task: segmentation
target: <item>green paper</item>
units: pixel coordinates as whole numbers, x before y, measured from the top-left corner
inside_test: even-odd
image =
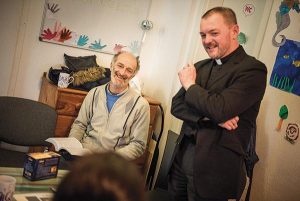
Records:
[[[238,40],[239,44],[245,44],[247,42],[247,38],[245,33],[241,32],[238,34]]]
[[[288,109],[286,105],[282,105],[284,106],[281,106],[279,113],[280,118],[283,119],[287,119],[288,115]]]

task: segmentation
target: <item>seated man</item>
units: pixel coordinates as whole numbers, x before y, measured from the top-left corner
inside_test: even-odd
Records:
[[[53,200],[56,201],[94,201],[98,200],[107,201],[144,201],[145,199],[143,183],[142,178],[139,173],[136,166],[126,160],[122,157],[112,152],[108,153],[99,153],[86,156],[75,161],[70,171],[62,180],[58,187]]]
[[[108,84],[93,88],[87,95],[84,100],[78,115],[72,126],[69,136],[74,137],[80,141],[84,147],[96,152],[109,151],[115,151],[127,159],[130,160],[136,159],[144,153],[146,147],[150,118],[150,110],[149,103],[134,90],[129,85],[129,81],[135,76],[139,69],[139,60],[135,56],[128,52],[120,52],[113,57],[111,64],[111,80]]]

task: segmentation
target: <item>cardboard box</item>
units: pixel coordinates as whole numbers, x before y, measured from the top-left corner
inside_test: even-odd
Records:
[[[26,160],[24,166],[23,176],[28,179],[32,181],[45,179],[52,178],[56,177],[57,175],[58,168],[60,157],[60,155],[54,152],[50,151],[48,152],[28,153],[26,157]]]

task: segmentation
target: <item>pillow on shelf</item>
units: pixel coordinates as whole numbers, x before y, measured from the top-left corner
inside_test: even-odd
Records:
[[[84,84],[85,83],[90,82],[94,82],[105,77],[105,68],[103,67],[92,67],[86,70],[81,70],[73,73],[72,76],[74,77],[74,81],[72,82],[73,86],[79,86]]]
[[[101,74],[100,76],[97,80],[93,81],[89,78],[91,80],[84,78],[84,80],[81,79],[82,83],[76,83],[81,85],[76,85],[74,82],[68,86],[71,88],[78,89],[86,91],[88,91],[95,87],[106,84],[107,83],[110,81],[110,69],[108,68],[99,67],[104,69],[101,70]],[[100,72],[97,72],[97,69],[93,68],[91,68],[85,71],[95,71],[94,73],[98,74]],[[75,74],[74,80],[76,80],[75,77],[80,75],[81,77],[81,71],[80,71],[76,73],[73,73],[73,77]],[[93,74],[92,78],[94,76]],[[100,70],[99,68],[98,70]],[[96,75],[98,76],[100,75]]]
[[[64,58],[66,66],[72,71],[75,72],[82,70],[85,70],[91,67],[98,67],[98,65],[96,61],[96,55],[86,56],[80,56],[78,57],[70,56],[66,54],[64,54]]]

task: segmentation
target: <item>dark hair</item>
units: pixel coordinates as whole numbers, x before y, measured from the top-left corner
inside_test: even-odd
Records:
[[[91,201],[144,201],[144,189],[141,175],[135,165],[116,153],[110,152],[105,153],[99,153],[85,156],[75,161],[73,166],[68,174],[63,179],[59,185],[54,196],[54,201],[84,201],[82,200]]]
[[[206,11],[202,17],[202,19],[204,19],[212,15],[213,14],[218,13],[222,15],[224,19],[225,22],[229,25],[233,25],[237,24],[237,20],[235,12],[230,8],[224,7],[215,7],[211,9],[207,11]]]

